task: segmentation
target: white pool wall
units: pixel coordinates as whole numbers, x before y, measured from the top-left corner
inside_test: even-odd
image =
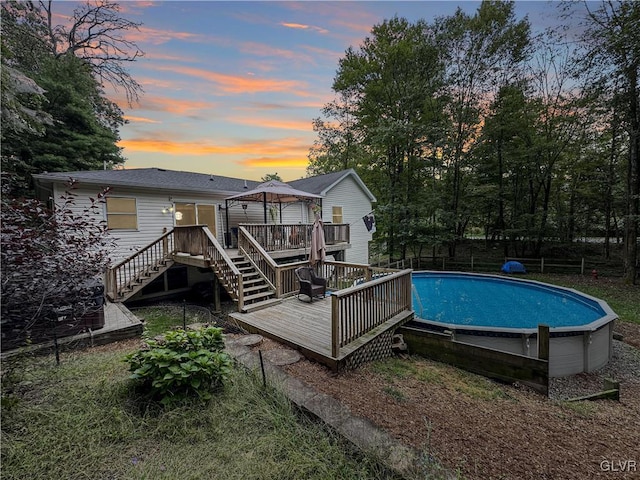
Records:
[[[549,377],[559,377],[594,371],[606,365],[611,360],[614,324],[617,316],[606,302],[571,288],[561,287],[532,280],[516,279],[497,275],[456,272],[425,271],[415,273],[425,273],[433,275],[465,275],[477,277],[493,277],[502,281],[507,280],[535,284],[549,288],[573,293],[598,303],[601,309],[605,312],[604,316],[589,324],[569,327],[550,328],[549,363]],[[537,330],[533,329],[464,326],[418,319],[422,322],[433,324],[450,331],[455,340],[501,351],[537,358],[538,347],[537,342]],[[475,334],[468,334],[471,330]]]

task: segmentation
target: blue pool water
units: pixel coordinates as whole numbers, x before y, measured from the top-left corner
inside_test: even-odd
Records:
[[[535,329],[540,324],[545,324],[552,328],[587,325],[607,315],[597,300],[577,292],[537,282],[521,281],[493,276],[471,275],[434,272],[419,272],[413,274],[413,307],[417,317],[425,320],[461,326],[477,327],[520,328]]]

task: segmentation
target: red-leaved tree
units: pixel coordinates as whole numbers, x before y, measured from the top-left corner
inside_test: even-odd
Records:
[[[83,208],[77,208],[77,196],[72,192],[74,183],[71,179],[68,191],[59,198],[54,209],[49,208],[40,200],[21,198],[11,198],[4,194],[10,182],[3,182],[3,190],[1,210],[1,317],[3,349],[21,345],[37,334],[41,337],[51,337],[58,317],[64,312],[67,324],[96,308],[96,297],[104,290],[100,287],[101,277],[109,263],[109,249],[112,245],[105,222],[100,214],[106,191],[101,192]]]

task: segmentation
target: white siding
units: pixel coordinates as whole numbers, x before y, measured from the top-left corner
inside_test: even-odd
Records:
[[[167,192],[159,193],[147,191],[140,189],[129,189],[121,187],[112,189],[109,195],[113,197],[119,197],[136,198],[138,228],[134,230],[114,230],[110,231],[111,238],[116,242],[116,247],[112,255],[112,260],[116,262],[125,258],[158,239],[163,233],[165,229],[170,230],[175,224],[172,212],[162,213],[162,210],[176,203],[196,203],[220,205],[224,206],[224,199],[215,196],[182,192]],[[89,204],[89,197],[95,198],[99,191],[99,187],[87,186],[80,186],[73,191],[77,196],[75,210],[80,214]],[[224,211],[216,207],[216,235],[219,240],[223,239],[224,217]],[[59,198],[65,191],[64,187],[57,185],[55,192],[56,204],[61,203]],[[98,216],[101,220],[106,220],[106,209],[103,205]]]
[[[117,262],[158,239],[164,231],[174,227],[174,214],[161,212],[176,203],[197,203],[217,205],[216,212],[216,236],[223,245],[227,228],[224,196],[203,194],[180,191],[153,191],[142,188],[116,187],[110,192],[110,196],[136,198],[138,228],[134,230],[112,230],[111,235],[117,245],[112,256],[113,261]],[[347,175],[327,192],[322,201],[323,209],[323,219],[329,223],[332,218],[332,206],[340,206],[343,210],[343,222],[350,225],[352,247],[345,252],[345,261],[367,264],[369,260],[368,255],[368,244],[372,236],[367,230],[361,218],[372,210],[370,199],[351,175]],[[247,210],[243,209],[240,203],[229,208],[229,223],[232,228],[242,223],[264,223],[263,203],[259,202],[247,202]],[[278,216],[276,223],[313,223],[313,215],[307,203],[299,202],[282,206],[282,219]],[[101,191],[98,186],[81,184],[73,191],[77,196],[75,209],[80,215],[89,204],[88,197],[94,197]],[[66,190],[62,184],[56,184],[53,197],[60,203],[59,197]],[[104,205],[97,217],[106,221],[106,210]],[[267,211],[267,223],[273,222]]]
[[[369,264],[369,243],[371,236],[361,218],[371,212],[372,208],[370,199],[350,174],[327,192],[322,204],[323,209],[322,216],[325,223],[330,222],[332,218],[332,206],[341,206],[343,213],[343,223],[350,224],[351,248],[345,251],[345,261],[364,264]]]

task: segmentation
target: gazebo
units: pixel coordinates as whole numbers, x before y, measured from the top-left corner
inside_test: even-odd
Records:
[[[308,201],[317,201],[320,207],[322,204],[322,196],[298,190],[283,182],[275,180],[269,180],[248,191],[225,198],[226,226],[227,239],[231,239],[231,234],[229,222],[229,208],[235,205],[247,202],[262,202],[264,211],[264,223],[267,224],[267,203],[278,204],[280,211],[280,218],[282,218],[282,203],[287,204]]]

